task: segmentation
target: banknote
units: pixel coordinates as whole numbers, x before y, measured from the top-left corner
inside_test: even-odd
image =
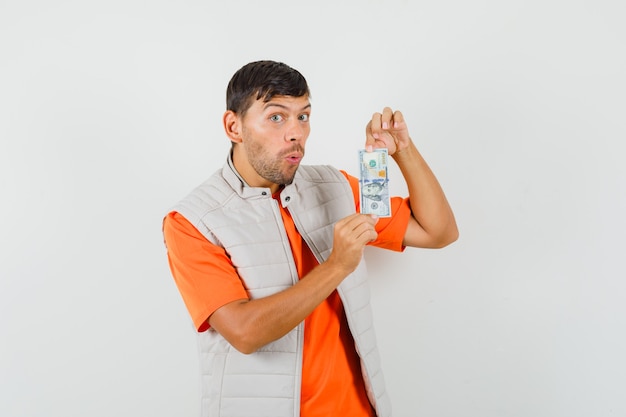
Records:
[[[360,212],[366,214],[375,214],[381,217],[387,217],[391,216],[391,210],[388,177],[388,150],[385,148],[378,148],[369,152],[365,149],[359,150],[360,172]]]

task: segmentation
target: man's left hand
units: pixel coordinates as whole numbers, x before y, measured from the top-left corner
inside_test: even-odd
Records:
[[[366,127],[366,149],[369,150],[377,148],[387,148],[390,156],[402,151],[410,146],[411,140],[404,117],[400,111],[392,111],[390,107],[385,107],[382,113],[374,113],[371,120]]]

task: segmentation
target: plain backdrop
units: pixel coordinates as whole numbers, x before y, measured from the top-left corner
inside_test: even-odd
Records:
[[[626,6],[622,0],[343,1],[16,1],[0,0],[0,415],[10,417],[199,416],[199,379],[194,330],[168,269],[160,221],[172,205],[223,164],[229,146],[221,125],[226,84],[234,72],[247,62],[264,58],[282,61],[300,70],[310,82],[313,110],[305,163],[328,163],[357,175],[357,150],[363,146],[365,123],[386,105],[403,111],[413,138],[439,179],[456,214],[461,236],[455,244],[442,250],[408,249],[402,254],[367,248],[366,252],[383,365],[395,416],[460,417],[585,417],[626,416],[626,244],[626,169],[623,162],[626,133]],[[393,194],[406,193],[396,166],[390,172]]]

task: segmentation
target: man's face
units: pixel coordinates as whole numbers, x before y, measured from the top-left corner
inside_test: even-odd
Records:
[[[309,120],[311,109],[308,97],[275,96],[268,102],[256,99],[241,120],[241,142],[235,146],[235,152],[233,156],[237,169],[250,186],[270,187],[274,193],[280,185],[290,184],[303,157],[305,144],[310,132]]]

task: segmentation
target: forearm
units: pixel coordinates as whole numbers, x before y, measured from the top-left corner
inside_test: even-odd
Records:
[[[349,273],[332,262],[326,262],[319,265],[292,287],[273,295],[257,299],[236,301],[217,310],[209,319],[209,323],[227,339],[235,348],[244,353],[252,353],[263,346],[284,336],[301,322],[319,305],[328,297]]]
[[[241,300],[232,302],[217,309],[209,319],[209,324],[238,350],[244,353],[251,353],[263,346],[284,336],[301,322],[332,293],[345,277],[355,270],[362,258],[364,246],[377,238],[375,227],[377,217],[355,213],[340,220],[334,225],[333,238],[333,249],[327,260],[316,267],[294,285],[285,290],[267,297],[251,300]]]
[[[398,165],[407,184],[412,215],[419,226],[423,231],[420,236],[408,234],[405,243],[410,246],[444,247],[458,238],[458,231],[453,212],[437,179],[428,165],[411,140],[407,147],[394,153],[392,156]]]

